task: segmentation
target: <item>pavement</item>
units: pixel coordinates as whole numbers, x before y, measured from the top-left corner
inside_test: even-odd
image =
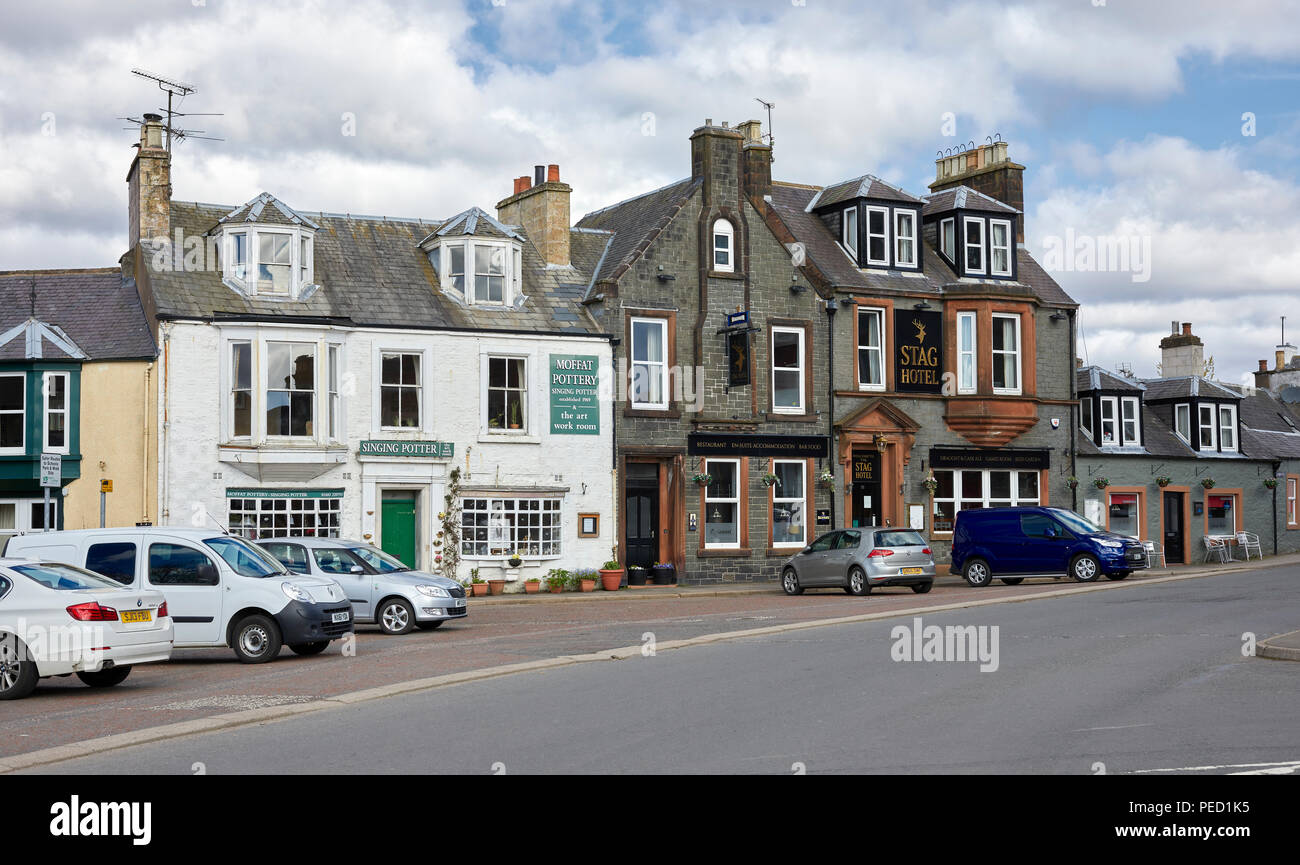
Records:
[[[1257,656],[1281,660],[1300,661],[1300,630],[1298,630],[1266,639],[1258,643],[1256,649]]]
[[[1300,554],[1257,562],[1203,565],[1137,573],[1123,582],[1078,583],[1035,579],[1013,588],[999,584],[975,590],[958,577],[940,577],[931,593],[917,596],[908,589],[877,590],[859,599],[835,590],[811,590],[799,597],[786,597],[776,584],[657,588],[470,599],[469,616],[435,631],[390,638],[365,625],[350,644],[338,640],[321,655],[303,659],[286,651],[273,663],[249,666],[237,663],[228,649],[177,650],[169,664],[137,666],[123,684],[111,689],[88,689],[75,679],[44,679],[31,697],[4,705],[6,736],[0,738],[0,772],[94,752],[211,729],[259,723],[319,709],[522,672],[632,656],[649,644],[664,649],[919,613],[987,606],[1096,592],[1110,592],[1248,570],[1266,572],[1300,564]]]

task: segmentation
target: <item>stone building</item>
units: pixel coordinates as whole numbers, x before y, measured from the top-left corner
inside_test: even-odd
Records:
[[[1161,378],[1137,380],[1093,366],[1076,370],[1076,386],[1079,394],[1078,491],[1082,514],[1103,527],[1161,545],[1169,565],[1204,561],[1206,537],[1234,537],[1242,531],[1259,537],[1262,553],[1300,552],[1300,525],[1296,511],[1297,488],[1300,484],[1300,415],[1269,392],[1226,384],[1204,377],[1203,345],[1187,322],[1173,332],[1162,340]]]

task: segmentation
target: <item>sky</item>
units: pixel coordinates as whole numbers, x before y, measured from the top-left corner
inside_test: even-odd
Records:
[[[572,192],[573,218],[687,176],[690,134],[708,118],[735,124],[756,117],[774,137],[775,179],[822,185],[869,172],[924,195],[939,151],[999,135],[1025,170],[1026,244],[1081,306],[1080,354],[1089,362],[1153,377],[1170,321],[1191,321],[1222,381],[1249,381],[1259,358],[1271,358],[1286,314],[1292,343],[1300,340],[1300,2],[1077,0],[1026,3],[781,0],[640,3],[587,0],[474,0],[435,2],[140,0],[127,5],[81,0],[7,5],[0,13],[0,270],[112,266],[127,245],[126,174],[139,133],[125,120],[165,106],[165,94],[129,71],[137,67],[194,85],[180,125],[223,140],[185,140],[173,153],[174,198],[237,205],[266,190],[297,209],[437,219],[476,205],[490,211],[535,164],[557,163]],[[1128,261],[1104,261],[1089,248],[1129,251]],[[775,103],[770,129],[758,98]]]

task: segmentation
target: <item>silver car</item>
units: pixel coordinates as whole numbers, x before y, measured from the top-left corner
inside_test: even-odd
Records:
[[[256,542],[292,572],[335,579],[343,587],[352,606],[355,622],[376,622],[384,633],[397,635],[409,633],[415,626],[425,630],[435,630],[448,620],[465,618],[467,611],[464,587],[452,579],[411,569],[395,557],[370,544],[333,538],[267,538]]]
[[[869,594],[874,586],[910,586],[915,593],[922,594],[931,590],[935,576],[935,567],[930,547],[924,538],[913,529],[865,527],[830,531],[786,561],[781,570],[782,589],[789,595],[800,595],[807,588],[840,587],[847,593],[860,596]]]

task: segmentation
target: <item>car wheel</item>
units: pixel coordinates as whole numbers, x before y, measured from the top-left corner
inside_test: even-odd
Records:
[[[784,592],[790,596],[794,596],[801,595],[804,591],[804,587],[800,584],[797,573],[794,568],[787,567],[783,572],[782,577],[782,587]]]
[[[1019,578],[999,578],[1002,583],[1009,586],[1014,586],[1018,585],[1022,583],[1024,578],[1023,577]]]
[[[1109,580],[1116,581],[1122,580],[1130,576],[1131,572],[1127,571],[1122,571],[1120,572],[1112,573],[1106,575]]]
[[[981,559],[972,559],[966,563],[963,569],[963,576],[971,587],[984,587],[989,585],[993,579],[991,571],[987,563]]]
[[[1070,567],[1070,574],[1077,582],[1092,582],[1098,579],[1100,572],[1099,563],[1096,558],[1088,554],[1081,554],[1072,561]]]
[[[930,592],[932,588],[933,583],[924,583],[926,584],[914,585],[911,587],[913,592],[917,594],[925,594]]]
[[[415,625],[415,614],[410,604],[402,598],[390,598],[380,605],[376,618],[382,632],[391,635],[402,635],[411,631]]]
[[[444,623],[444,621],[433,621],[431,622],[418,622],[417,627],[422,630],[429,631],[435,630],[441,627]]]
[[[858,596],[864,596],[870,594],[871,590],[871,586],[863,569],[859,566],[855,566],[849,570],[847,590],[853,595]]]
[[[256,614],[242,619],[236,626],[233,633],[232,647],[237,657],[242,663],[251,664],[268,662],[277,656],[282,646],[282,636],[276,623],[266,615]]]
[[[319,654],[325,650],[329,644],[328,640],[294,644],[290,644],[290,649],[296,654],[302,656],[310,656]]]
[[[92,688],[102,688],[111,687],[119,684],[126,679],[131,671],[131,665],[114,667],[96,672],[80,672],[76,674],[83,683]]]
[[[29,695],[35,688],[39,677],[35,662],[31,659],[26,647],[11,634],[5,634],[0,640],[0,700],[20,699]]]

